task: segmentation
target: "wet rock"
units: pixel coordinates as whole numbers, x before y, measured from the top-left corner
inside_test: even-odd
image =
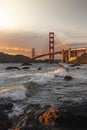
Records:
[[[55,122],[57,119],[59,115],[60,114],[58,109],[57,108],[53,108],[53,109],[47,111],[40,115],[39,118],[38,118],[40,123],[43,124],[51,126],[55,126]]]
[[[9,102],[2,102],[4,103],[0,102],[0,110],[4,111],[7,110],[11,110],[13,107],[13,103]]]
[[[80,104],[76,105],[72,104],[73,105],[67,105],[63,106],[60,108],[60,112],[61,114],[57,120],[57,125],[60,126],[64,127],[65,129],[65,127],[68,128],[87,128],[87,122],[86,124],[87,118],[87,103],[81,103],[83,104],[78,105]]]
[[[65,68],[67,72],[69,72],[69,68]]]
[[[23,67],[22,69],[26,70],[31,68],[27,67]]]
[[[48,105],[43,107],[42,107],[38,104],[30,104],[24,112],[24,114],[23,114],[18,118],[17,119],[15,124],[14,122],[14,130],[56,130],[60,128],[87,128],[87,103],[84,103],[80,105],[78,104],[69,104],[71,105],[64,104],[58,108],[54,108]]]
[[[20,70],[20,68],[18,67],[7,67],[6,70]]]
[[[67,81],[74,79],[70,76],[66,76],[65,75],[64,80],[68,80]]]
[[[41,70],[43,68],[40,67],[36,70]]]
[[[22,62],[22,66],[31,65],[32,65],[32,64],[28,62],[24,62],[23,64]]]
[[[13,103],[12,102],[7,100],[8,99],[4,99],[0,98],[0,110],[5,111],[11,110],[13,107]]]
[[[22,130],[41,130],[41,129],[45,130],[49,130],[51,126],[54,126],[55,124],[55,122],[58,117],[58,109],[54,108],[49,108],[52,106],[46,106],[42,108],[40,105],[36,104],[37,105],[29,105],[28,108],[24,114],[19,117],[21,118],[16,119],[16,125],[14,122],[15,126],[12,128]]]
[[[78,66],[76,69],[80,69]]]
[[[68,65],[71,67],[75,67],[77,65],[73,64]]]
[[[12,123],[7,114],[2,111],[0,111],[0,130],[7,130],[12,127]]]

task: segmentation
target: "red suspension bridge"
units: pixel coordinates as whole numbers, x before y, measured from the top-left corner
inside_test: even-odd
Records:
[[[61,43],[61,49],[56,51],[55,50],[55,36],[54,32],[49,32],[49,40],[48,44],[49,42],[48,46],[49,44],[48,50],[49,51],[42,54],[35,56],[35,50],[36,49],[32,48],[32,59],[35,59],[47,56],[49,56],[49,62],[52,63],[55,59],[55,55],[59,54],[60,56],[61,54],[62,60],[63,63],[73,62],[71,61],[76,60],[80,53],[82,54],[86,52],[87,50],[87,48],[86,47],[82,48],[84,47],[78,48],[80,47],[76,48],[65,48]]]

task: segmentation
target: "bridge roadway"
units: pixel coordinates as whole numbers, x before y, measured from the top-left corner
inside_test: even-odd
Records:
[[[87,48],[73,48],[71,49],[72,48],[64,50],[59,51],[52,53],[47,53],[36,56],[31,59],[35,59],[47,56],[51,55],[55,54],[54,55],[58,54],[62,54],[63,51],[66,52],[70,51],[77,52],[82,52],[87,50]]]

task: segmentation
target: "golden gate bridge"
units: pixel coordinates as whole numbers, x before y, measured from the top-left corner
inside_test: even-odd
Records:
[[[87,48],[85,47],[71,48],[66,48],[62,45],[61,44],[61,49],[56,51],[55,50],[55,42],[56,44],[55,40],[55,36],[54,32],[49,32],[49,39],[48,46],[49,44],[48,51],[42,54],[40,54],[36,56],[35,55],[35,48],[32,48],[32,60],[34,60],[38,58],[43,58],[41,57],[49,56],[49,61],[50,63],[54,62],[55,58],[55,54],[56,56],[58,54],[62,56],[62,62],[64,63],[73,62],[71,61],[76,60],[79,55],[79,53],[83,53],[82,54],[86,52],[87,50]],[[61,43],[60,40],[59,42]]]

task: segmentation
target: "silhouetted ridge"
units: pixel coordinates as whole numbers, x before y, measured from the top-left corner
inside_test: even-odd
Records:
[[[0,52],[0,63],[19,63],[26,62],[30,62],[32,60],[28,57],[23,55],[12,55],[6,54],[2,52]]]

